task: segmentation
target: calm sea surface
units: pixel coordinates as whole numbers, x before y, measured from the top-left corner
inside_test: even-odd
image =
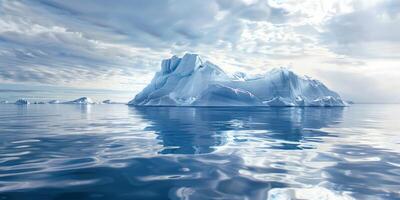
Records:
[[[221,108],[131,107],[124,105],[35,105],[19,106],[11,105],[0,105],[0,199],[63,199],[67,200],[90,199],[269,199],[400,199],[400,105],[355,105],[345,108]]]

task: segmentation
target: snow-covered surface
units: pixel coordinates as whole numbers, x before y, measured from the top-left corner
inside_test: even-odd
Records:
[[[322,187],[314,187],[312,188],[279,188],[271,189],[268,193],[268,200],[297,200],[301,199],[308,200],[354,200],[354,198],[349,195],[350,194],[335,192],[330,190]]]
[[[85,104],[83,105],[90,104],[94,104],[94,102],[91,98],[87,97],[81,97],[81,98],[71,101],[64,102],[64,104]]]
[[[208,61],[203,61],[197,54],[185,54],[181,59],[176,56],[162,61],[161,70],[156,73],[152,81],[139,93],[127,104],[139,106],[345,106],[346,104],[337,93],[330,90],[320,81],[304,76],[300,76],[291,71],[286,68],[276,68],[263,75],[260,75],[253,78],[248,78],[245,73],[237,72],[232,76],[228,76],[222,69]]]
[[[25,99],[24,99],[18,99],[15,103],[15,104],[20,105],[26,105],[31,103],[27,100]]]

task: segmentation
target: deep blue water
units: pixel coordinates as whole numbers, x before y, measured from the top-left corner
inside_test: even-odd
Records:
[[[68,105],[0,105],[0,199],[134,199],[268,199],[279,199],[289,195],[299,198],[362,199],[400,199],[400,105],[355,105],[345,108],[223,108],[129,107],[125,105],[94,105],[90,106]]]

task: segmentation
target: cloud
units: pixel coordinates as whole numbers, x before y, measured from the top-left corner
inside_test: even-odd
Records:
[[[400,2],[396,0],[388,0],[377,3],[373,6],[367,6],[360,2],[354,3],[355,11],[353,12],[333,17],[324,25],[325,30],[322,34],[322,37],[325,43],[336,53],[359,58],[394,58],[399,59],[400,55],[396,53],[400,51]]]
[[[371,1],[351,0],[321,1],[307,0],[303,1],[291,0],[284,1],[276,0],[156,0],[82,1],[42,0],[32,1],[26,0],[0,1],[0,83],[38,83],[50,85],[131,90],[137,93],[152,77],[154,72],[159,69],[161,59],[177,54],[181,55],[186,52],[198,53],[230,72],[245,70],[251,73],[262,73],[273,67],[285,65],[293,66],[299,72],[318,74],[320,68],[325,70],[322,79],[332,82],[334,87],[341,86],[328,77],[335,77],[339,73],[354,75],[352,69],[358,68],[361,77],[375,71],[391,71],[398,63],[400,45],[399,2],[394,0],[375,0]],[[395,86],[397,78],[392,78],[390,82]],[[378,86],[383,90],[388,87]]]
[[[386,76],[384,79],[381,73],[377,73],[365,74],[359,72],[363,69],[355,70],[344,69],[340,70],[320,69],[316,71],[320,79],[324,79],[326,83],[341,94],[345,99],[354,101],[358,103],[372,103],[376,102],[383,103],[395,103],[400,101],[400,96],[392,89],[400,87],[400,83],[395,80],[399,77],[399,73],[395,76]]]
[[[2,2],[2,18],[0,18],[0,51],[1,63],[0,77],[2,81],[27,82],[33,82],[51,84],[73,84],[78,85],[92,81],[93,86],[102,81],[106,82],[109,77],[121,77],[134,74],[141,73],[145,76],[149,76],[144,69],[149,68],[156,68],[157,62],[151,62],[150,57],[155,56],[150,50],[140,49],[126,45],[99,40],[87,36],[86,34],[57,23],[43,19],[34,12],[36,10],[25,5],[15,1],[16,2]],[[41,10],[43,15],[51,15],[45,10]],[[138,52],[144,53],[147,57],[142,57]],[[31,15],[31,18],[25,18],[25,14]]]
[[[160,60],[169,54],[180,53],[192,50],[196,52],[208,52],[210,48],[217,50],[229,50],[236,49],[242,34],[251,20],[262,21],[284,21],[285,13],[280,9],[273,8],[263,1],[251,3],[236,0],[229,3],[219,0],[205,2],[198,0],[191,1],[175,0],[164,1],[156,0],[146,0],[132,1],[122,0],[118,3],[103,0],[99,1],[50,1],[46,0],[32,1],[2,1],[0,5],[1,14],[0,23],[0,51],[1,63],[0,77],[2,81],[29,82],[35,82],[49,84],[73,84],[78,85],[82,82],[88,82],[104,77],[104,82],[111,81],[111,77],[123,77],[125,83],[120,86],[130,83],[134,85],[139,84],[136,79],[128,76],[141,74],[148,78],[158,67]],[[100,87],[105,85],[96,84]]]

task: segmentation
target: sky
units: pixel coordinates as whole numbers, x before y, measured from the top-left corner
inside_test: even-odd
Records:
[[[161,60],[175,55],[182,56],[185,52],[195,53],[216,64],[229,73],[241,71],[251,74],[265,73],[275,67],[285,66],[300,74],[311,76],[320,80],[345,99],[360,102],[400,103],[400,0],[261,0],[114,0],[0,0],[0,90],[39,87],[101,89],[130,92],[132,97],[146,85],[160,68]]]

